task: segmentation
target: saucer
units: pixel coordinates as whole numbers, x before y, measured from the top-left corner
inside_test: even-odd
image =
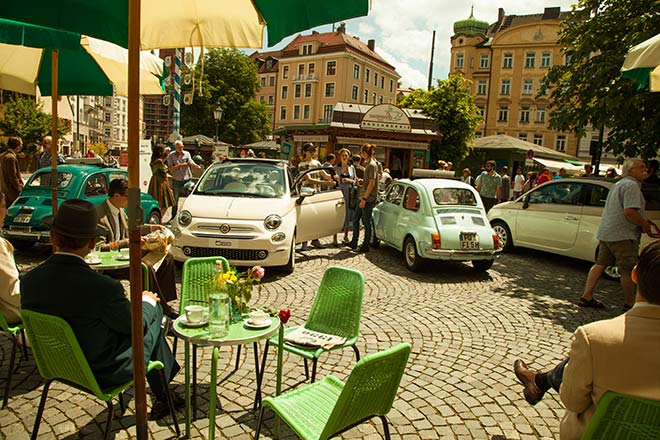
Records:
[[[128,261],[130,260],[130,256],[125,256],[120,254],[116,256],[115,255],[115,259],[119,261]]]
[[[203,319],[201,322],[195,323],[189,323],[186,317],[187,316],[181,316],[178,318],[178,322],[181,326],[191,328],[197,328],[205,326],[208,324],[208,318]]]
[[[257,324],[253,323],[251,319],[246,319],[248,320],[244,321],[244,326],[248,328],[255,329],[260,329],[268,327],[272,324],[272,319],[267,319],[261,323]]]
[[[102,263],[102,260],[100,259],[85,259],[85,262],[89,265],[97,265]]]

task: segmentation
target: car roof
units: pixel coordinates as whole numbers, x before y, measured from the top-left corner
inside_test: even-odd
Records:
[[[571,182],[584,183],[588,183],[601,184],[605,186],[610,187],[616,183],[618,179],[614,179],[602,177],[593,177],[569,177],[558,179],[552,179],[545,183]],[[538,186],[534,188],[541,187]]]
[[[127,173],[127,171],[120,168],[106,167],[101,167],[96,165],[74,164],[61,164],[63,165],[58,165],[57,170],[59,172],[68,172],[74,174],[83,174],[87,175],[92,174],[103,171],[122,173]],[[51,172],[52,167],[45,167],[37,170],[35,173]]]
[[[471,186],[458,180],[451,179],[435,178],[415,178],[414,180],[406,179],[401,179],[393,182],[401,182],[413,185],[418,185],[423,187],[431,191],[437,188],[463,188],[473,190],[475,189]]]
[[[255,163],[276,164],[285,164],[288,162],[280,159],[256,158],[226,158],[222,161],[217,161],[213,164],[221,164],[244,163]]]

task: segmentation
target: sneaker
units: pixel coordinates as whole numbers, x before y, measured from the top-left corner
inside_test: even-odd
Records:
[[[170,411],[166,399],[163,395],[162,397],[154,401],[150,415],[150,420],[159,420],[170,414]],[[171,393],[175,410],[182,410],[185,406],[185,400],[180,396],[175,393]]]

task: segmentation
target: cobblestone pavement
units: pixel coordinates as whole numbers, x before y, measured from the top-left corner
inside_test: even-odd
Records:
[[[542,402],[533,407],[524,401],[512,371],[512,363],[518,357],[524,358],[533,368],[544,369],[553,366],[567,354],[571,332],[579,325],[621,313],[622,296],[617,283],[605,280],[600,282],[597,294],[609,308],[604,310],[580,309],[573,304],[581,292],[589,264],[574,260],[521,249],[502,256],[488,273],[475,272],[468,263],[435,263],[422,273],[413,275],[405,269],[400,254],[389,248],[382,248],[366,254],[357,254],[328,245],[324,248],[300,252],[295,274],[286,277],[269,269],[261,293],[251,304],[292,309],[292,325],[304,322],[324,270],[332,264],[363,270],[366,281],[359,348],[362,355],[384,349],[402,341],[411,342],[413,349],[393,410],[388,414],[393,439],[558,439],[558,426],[563,410],[557,394],[551,391]],[[239,370],[230,375],[236,355],[235,350],[222,350],[218,376],[225,379],[219,386],[219,401],[223,406],[216,419],[218,438],[251,439],[257,423],[251,405],[255,386],[252,346],[242,352]],[[40,430],[40,438],[100,438],[106,411],[105,404],[60,384],[52,386]],[[0,437],[13,440],[27,439],[32,428],[42,385],[32,357],[21,363],[14,379],[8,408],[0,411]],[[206,438],[211,351],[205,348],[199,356],[200,411],[193,423],[193,438]],[[345,380],[354,362],[352,350],[344,350],[322,357],[319,363],[319,378],[330,373]],[[304,379],[304,370],[299,357],[284,355],[284,389],[299,386]],[[134,403],[130,402],[124,416],[113,421],[112,434],[117,439],[135,437]],[[342,434],[342,438],[381,439],[381,423],[376,419]],[[48,256],[48,248],[38,247],[27,253],[17,253],[18,262],[23,271]],[[274,395],[275,357],[272,349],[264,380],[264,395]],[[149,422],[149,430],[154,439],[173,438],[173,431],[162,422]],[[8,369],[10,346],[6,337],[0,336],[2,377]],[[263,436],[270,439],[274,419],[268,415]],[[182,394],[184,377],[181,372],[174,381],[176,391]],[[296,438],[287,428],[283,428],[282,438]],[[183,366],[183,351],[180,346],[177,356]]]

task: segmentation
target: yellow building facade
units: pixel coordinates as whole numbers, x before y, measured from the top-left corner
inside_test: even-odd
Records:
[[[578,149],[578,138],[572,133],[558,132],[549,128],[549,95],[538,95],[544,76],[552,65],[565,62],[558,40],[559,23],[568,15],[557,7],[545,8],[542,14],[522,15],[506,15],[500,7],[497,23],[489,24],[475,19],[473,14],[466,20],[459,21],[454,24],[454,34],[451,38],[451,72],[460,74],[471,80],[476,104],[482,114],[483,122],[477,130],[477,136],[504,134],[575,156]]]

